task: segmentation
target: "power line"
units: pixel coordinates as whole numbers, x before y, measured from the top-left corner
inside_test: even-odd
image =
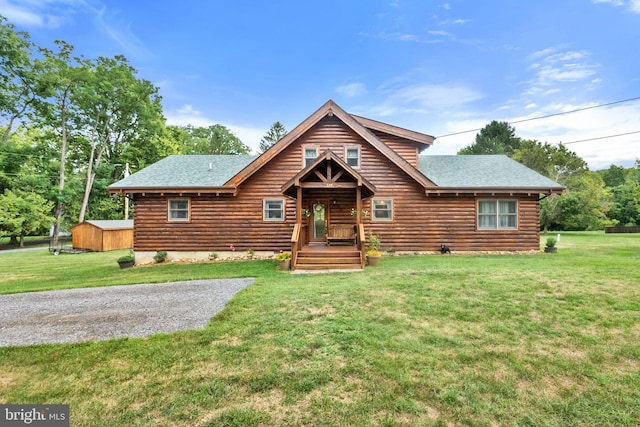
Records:
[[[542,116],[525,119],[514,121],[508,123],[513,124],[537,120],[558,116],[563,115],[609,106],[617,104],[640,100],[640,97],[636,97],[627,99],[600,104],[593,106],[585,107],[568,111],[550,114]],[[435,138],[441,138],[463,134],[472,132],[476,132],[481,130],[484,128],[480,128],[476,129],[467,130],[438,136]],[[597,139],[608,138],[606,137],[602,137]],[[575,141],[578,142],[584,142],[582,141]]]
[[[597,137],[586,139],[579,140],[563,143],[561,144],[566,145],[573,144],[583,142],[598,140],[623,136],[640,133],[640,129],[639,131],[635,131],[624,133],[612,135]]]

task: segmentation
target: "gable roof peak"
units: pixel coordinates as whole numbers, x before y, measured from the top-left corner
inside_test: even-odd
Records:
[[[371,131],[357,119],[345,111],[330,98],[311,115],[273,145],[251,164],[241,171],[228,182],[229,185],[238,186],[260,169],[325,117],[330,116],[335,116],[358,135],[385,156],[393,163],[425,187],[433,185],[428,179],[402,157],[383,142]]]

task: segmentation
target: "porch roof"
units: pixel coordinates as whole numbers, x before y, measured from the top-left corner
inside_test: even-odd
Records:
[[[335,153],[331,150],[327,150],[322,153],[310,164],[294,176],[281,187],[282,193],[293,198],[297,197],[297,187],[310,188],[331,188],[335,189],[346,188],[355,188],[360,187],[362,191],[362,198],[368,198],[375,194],[376,187],[350,166]],[[322,170],[321,169],[328,164],[335,165],[335,170],[333,167]],[[324,176],[321,172],[325,172]]]

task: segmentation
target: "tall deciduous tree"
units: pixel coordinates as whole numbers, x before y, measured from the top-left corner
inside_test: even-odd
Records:
[[[283,124],[278,121],[273,124],[265,135],[260,142],[260,152],[262,153],[266,151],[278,141],[287,134],[287,131]]]
[[[499,122],[494,120],[483,128],[476,136],[474,143],[460,150],[457,154],[469,154],[473,155],[488,154],[503,154],[509,156],[520,146],[521,139],[516,135],[515,130],[508,122]]]
[[[241,140],[231,131],[223,125],[216,124],[205,128],[188,126],[184,130],[186,134],[185,144],[183,154],[249,154],[250,148],[241,142]]]
[[[121,158],[128,145],[134,141],[149,138],[161,131],[163,121],[158,90],[150,82],[136,78],[136,71],[122,55],[111,58],[100,57],[93,63],[85,62],[86,83],[79,87],[75,95],[75,100],[80,111],[77,124],[78,128],[83,129],[89,140],[85,190],[78,220],[80,223],[84,220],[88,207],[90,194],[96,176],[96,172],[104,156],[112,161]]]
[[[4,143],[13,129],[15,122],[23,117],[34,108],[40,97],[42,88],[39,83],[39,74],[41,70],[39,62],[33,59],[33,50],[34,46],[27,33],[15,31],[14,26],[8,23],[5,17],[0,14],[0,119],[5,123],[0,123],[5,126],[0,142]]]
[[[55,207],[53,232],[51,238],[54,244],[58,241],[62,220],[68,200],[65,194],[66,178],[66,166],[69,131],[69,117],[72,113],[74,106],[72,102],[73,95],[78,86],[83,84],[81,68],[77,65],[72,57],[74,47],[62,41],[57,41],[58,51],[54,52],[47,49],[41,49],[44,56],[43,62],[42,85],[46,91],[43,95],[47,97],[48,102],[42,103],[39,109],[39,122],[52,130],[58,142],[59,158],[57,191],[54,195]]]

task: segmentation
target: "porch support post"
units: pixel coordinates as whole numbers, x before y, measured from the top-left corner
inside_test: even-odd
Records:
[[[302,222],[302,213],[301,215],[302,207],[302,187],[298,185],[297,189],[296,210],[296,222],[299,224],[303,223]]]
[[[356,216],[357,220],[357,224],[360,224],[361,222],[362,203],[361,198],[361,187],[357,185],[356,190],[356,208],[357,214]]]

